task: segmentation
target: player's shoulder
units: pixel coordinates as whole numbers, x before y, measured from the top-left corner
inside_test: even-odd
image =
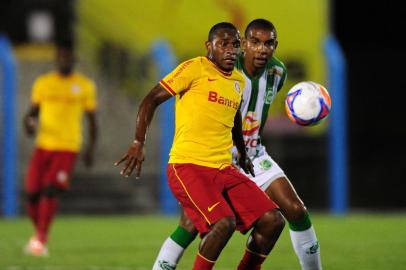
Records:
[[[286,67],[283,62],[279,59],[277,57],[273,56],[269,62],[268,61],[267,68],[268,70],[275,69],[283,73],[285,73],[287,72]]]
[[[75,75],[75,80],[79,83],[85,86],[93,88],[95,87],[95,83],[93,79],[92,79],[88,76],[80,72],[76,71],[75,70],[74,77]]]
[[[75,71],[74,75],[77,79],[82,81],[85,82],[90,83],[94,81],[88,76],[78,71]]]
[[[236,67],[235,66],[232,74],[234,80],[238,80],[243,82],[245,81],[244,76],[241,70],[240,70]]]
[[[35,84],[49,83],[47,82],[54,80],[55,80],[56,76],[57,75],[55,71],[49,71],[49,72],[39,75],[35,80]]]
[[[178,65],[178,68],[183,69],[196,67],[204,64],[204,60],[202,56],[197,56],[199,57],[196,57],[186,60],[182,62]]]

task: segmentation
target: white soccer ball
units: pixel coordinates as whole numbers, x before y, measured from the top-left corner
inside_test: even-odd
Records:
[[[331,99],[327,90],[325,87],[315,82],[309,81],[301,82],[293,86],[289,91],[285,100],[285,106],[286,112],[291,121],[302,126],[316,125],[317,124],[328,115],[331,109]]]

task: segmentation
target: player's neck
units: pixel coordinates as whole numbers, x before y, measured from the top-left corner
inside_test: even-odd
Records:
[[[232,74],[232,70],[230,71],[226,71],[218,64],[212,59],[208,56],[206,56],[206,59],[213,64],[214,67],[223,74],[227,76],[230,76]]]
[[[249,63],[244,57],[243,64],[244,69],[251,78],[255,78],[259,77],[262,73],[264,69],[265,68],[258,69],[260,68],[256,68],[252,63]]]
[[[60,77],[65,78],[69,78],[73,76],[74,72],[72,71],[67,73],[65,72],[58,71],[57,73]]]

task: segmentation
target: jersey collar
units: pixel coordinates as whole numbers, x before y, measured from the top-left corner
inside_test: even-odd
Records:
[[[232,75],[232,71],[230,72],[226,72],[222,70],[212,61],[206,56],[204,57],[212,64],[215,69],[225,76],[230,76]]]
[[[244,65],[244,59],[243,55],[240,55],[240,59],[242,70],[247,77],[251,80],[258,80],[264,73],[266,69],[266,66],[264,67],[262,71],[259,72],[257,76],[253,77],[249,74]]]

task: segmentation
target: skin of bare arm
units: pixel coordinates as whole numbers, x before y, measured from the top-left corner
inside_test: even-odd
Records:
[[[135,140],[132,143],[128,149],[126,154],[122,155],[124,156],[113,165],[117,166],[123,164],[123,168],[120,173],[122,176],[129,177],[135,169],[135,175],[137,179],[140,177],[141,169],[145,156],[145,143],[146,133],[149,126],[153,118],[154,113],[157,107],[161,104],[173,96],[158,83],[147,95],[143,100],[139,108],[136,120]]]

